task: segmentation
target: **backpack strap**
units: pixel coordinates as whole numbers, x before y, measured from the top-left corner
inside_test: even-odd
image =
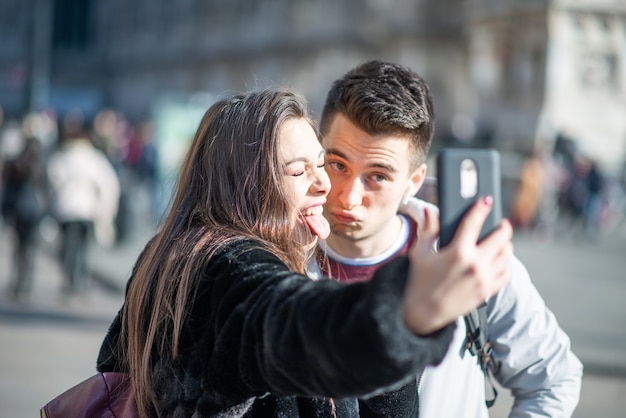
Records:
[[[479,306],[464,317],[467,335],[466,340],[466,348],[471,354],[478,357],[478,362],[492,390],[493,395],[493,399],[486,399],[486,404],[488,408],[494,405],[498,394],[490,375],[495,366],[493,358],[491,355],[491,344],[488,339],[488,331],[486,307],[486,302]]]

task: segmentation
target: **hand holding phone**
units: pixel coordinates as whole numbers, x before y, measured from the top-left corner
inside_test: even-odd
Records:
[[[486,299],[497,293],[509,282],[512,250],[512,229],[509,223],[504,222],[482,242],[478,243],[479,233],[491,211],[493,203],[492,199],[480,199],[477,203],[473,204],[460,222],[458,231],[451,243],[435,253],[421,251],[418,240],[410,249],[408,254],[410,262],[409,279],[406,286],[404,309],[404,318],[408,327],[419,335],[426,335],[453,321],[461,315],[465,315],[484,303]]]
[[[440,151],[437,158],[437,170],[438,200],[440,212],[440,247],[448,245],[453,238],[462,218],[473,203],[482,197],[489,195],[493,197],[493,207],[480,232],[479,241],[499,226],[502,217],[501,196],[501,181],[500,158],[498,151],[491,149],[479,149],[445,148]]]

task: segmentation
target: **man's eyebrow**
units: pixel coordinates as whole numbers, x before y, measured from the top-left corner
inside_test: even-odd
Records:
[[[347,156],[345,154],[338,150],[331,148],[329,148],[325,150],[326,155],[332,155],[337,156],[344,159],[348,160]]]
[[[397,168],[388,164],[382,163],[373,163],[368,166],[374,168],[378,168],[383,169],[392,173],[398,172]],[[345,160],[349,161],[349,158],[342,152],[332,148],[328,148],[330,149],[326,149],[326,156],[336,156]]]
[[[369,166],[375,168],[380,168],[392,173],[396,173],[398,171],[396,167],[387,164],[381,163],[374,163]]]

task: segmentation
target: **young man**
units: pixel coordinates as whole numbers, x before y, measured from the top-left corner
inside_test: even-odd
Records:
[[[331,234],[323,245],[329,261],[325,272],[340,281],[367,281],[376,267],[405,252],[418,235],[418,224],[409,217],[397,213],[402,202],[414,195],[423,183],[427,169],[425,161],[432,139],[434,127],[433,103],[427,83],[410,69],[393,63],[370,61],[355,68],[334,83],[330,90],[322,113],[320,127],[326,152],[326,166],[332,185],[324,211],[331,225]],[[508,286],[487,301],[488,332],[495,362],[494,376],[503,387],[510,389],[515,400],[510,416],[533,416],[565,417],[571,415],[578,402],[581,383],[582,365],[570,349],[570,341],[531,282],[527,271],[520,261],[514,258],[511,262],[511,278]],[[438,367],[428,367],[420,377],[420,417],[487,417],[485,378],[475,356],[470,355],[465,346],[465,323],[459,317],[455,337],[443,362]]]

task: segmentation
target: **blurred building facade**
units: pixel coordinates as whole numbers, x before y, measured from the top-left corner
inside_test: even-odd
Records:
[[[433,89],[438,120],[437,134],[442,143],[465,142],[496,147],[504,151],[531,152],[537,140],[551,141],[559,131],[568,131],[592,157],[613,168],[623,163],[626,153],[626,2],[622,0],[315,0],[177,0],[3,0],[0,6],[0,104],[9,115],[49,106],[63,112],[78,106],[88,115],[103,106],[117,108],[131,118],[140,119],[150,114],[152,105],[165,95],[207,92],[217,95],[267,86],[290,85],[306,95],[315,114],[320,111],[330,83],[357,63],[370,58],[384,58],[408,65],[424,76]]]

